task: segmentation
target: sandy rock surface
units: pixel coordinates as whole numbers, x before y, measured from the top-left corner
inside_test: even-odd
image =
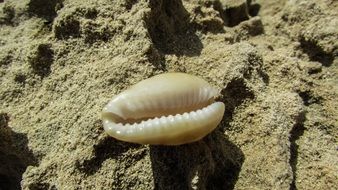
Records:
[[[256,189],[337,189],[338,182],[338,0],[276,0],[270,1],[256,0],[209,0],[205,1],[189,0],[116,0],[49,0],[6,0],[0,2],[0,190],[23,189],[35,190],[44,189]],[[104,134],[100,117],[101,110],[111,97],[139,81],[164,72],[184,72],[202,77],[220,90],[218,99],[226,104],[225,116],[217,129],[200,141],[180,146],[159,146],[139,145],[118,141]]]

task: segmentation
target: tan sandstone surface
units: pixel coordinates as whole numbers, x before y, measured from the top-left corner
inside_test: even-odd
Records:
[[[33,190],[48,189],[52,190],[85,189],[244,189],[338,189],[338,1],[332,0],[246,0],[139,0],[5,0],[0,3],[0,190],[22,189]],[[224,118],[216,130],[198,142],[179,146],[155,146],[131,144],[113,139],[104,133],[100,117],[101,108],[115,95],[139,81],[164,72],[184,72],[202,77],[220,90],[218,99],[227,105]]]

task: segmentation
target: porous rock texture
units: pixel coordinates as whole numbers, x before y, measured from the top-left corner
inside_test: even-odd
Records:
[[[5,0],[0,3],[0,189],[175,189],[335,189],[338,185],[338,153],[337,148],[338,128],[338,2],[333,0],[276,0],[270,1],[256,0],[209,0],[205,1],[189,0],[50,0]],[[140,145],[117,141],[104,133],[99,115],[103,106],[117,93],[146,78],[163,72],[184,72],[200,76],[218,88],[220,92],[218,99],[226,104],[225,115],[219,127],[201,141],[179,146],[158,146]]]

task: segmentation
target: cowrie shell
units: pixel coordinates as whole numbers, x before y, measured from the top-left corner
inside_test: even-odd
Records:
[[[222,119],[225,107],[224,103],[220,102],[214,102],[214,99],[218,92],[215,88],[199,77],[183,73],[165,73],[144,80],[132,86],[128,89],[113,97],[111,101],[103,108],[102,115],[103,127],[107,134],[117,139],[124,141],[141,144],[168,145],[177,145],[194,142],[199,140],[215,129]]]

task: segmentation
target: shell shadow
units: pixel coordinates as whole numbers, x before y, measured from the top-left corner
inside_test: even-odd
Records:
[[[245,101],[254,99],[255,95],[253,91],[248,88],[244,80],[244,79],[239,78],[241,79],[235,79],[229,82],[229,83],[221,92],[221,97],[216,100],[219,101],[224,102],[226,106],[225,108],[225,112],[220,127],[223,132],[228,128],[230,127],[229,123],[233,120],[233,114],[236,108],[245,102]]]
[[[154,180],[155,185],[155,189],[233,189],[236,182],[243,162],[245,158],[243,152],[234,144],[225,138],[223,133],[221,131],[217,130],[198,142],[179,146],[150,146],[150,155]]]
[[[82,172],[88,175],[92,175],[96,173],[102,166],[102,163],[106,160],[111,158],[116,159],[117,159],[124,153],[131,149],[136,149],[140,148],[141,145],[129,143],[121,141],[119,141],[113,138],[109,137],[102,139],[97,145],[94,146],[94,154],[92,158],[88,160],[85,160],[81,163],[77,163],[77,168]]]

